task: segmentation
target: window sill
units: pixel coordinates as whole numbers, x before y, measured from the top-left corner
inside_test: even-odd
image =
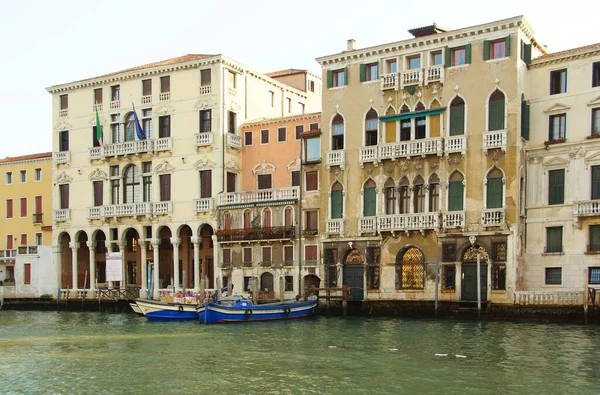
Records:
[[[549,287],[558,288],[562,288],[562,283],[560,284],[544,284],[544,286]]]
[[[447,67],[447,69],[456,69],[468,67],[469,65],[467,62],[466,64],[450,66],[451,67]]]
[[[506,290],[491,290],[491,293],[494,294],[506,294]]]
[[[336,86],[328,88],[330,90],[337,90],[345,88],[348,85],[344,85],[342,86]]]
[[[584,255],[600,255],[600,251],[586,251],[585,250]]]
[[[423,293],[425,292],[424,289],[396,289],[396,293],[404,292],[411,293]]]
[[[503,61],[511,59],[507,56],[504,56],[506,57],[490,59],[485,61],[487,63],[494,63]]]
[[[450,293],[454,293],[457,291],[454,289],[442,289],[441,292],[443,294]]]
[[[375,79],[377,80],[370,80],[364,81],[360,84],[372,84],[380,82],[380,79]]]
[[[555,256],[564,255],[564,252],[546,252],[542,253],[542,256]]]

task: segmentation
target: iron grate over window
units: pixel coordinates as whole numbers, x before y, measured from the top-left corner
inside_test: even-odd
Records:
[[[456,244],[453,244],[446,243],[442,244],[442,261],[445,262],[455,262],[456,260]]]
[[[600,284],[600,267],[590,267],[589,270],[589,284]]]
[[[456,266],[453,264],[448,264],[446,265],[442,265],[442,290],[455,290]]]
[[[396,269],[396,283],[398,289],[424,289],[424,263],[403,263]]]
[[[545,271],[545,284],[548,285],[558,285],[562,284],[562,268],[558,267],[558,268],[554,267],[556,268],[546,268]]]
[[[495,263],[491,265],[492,289],[494,290],[506,290],[506,263]]]

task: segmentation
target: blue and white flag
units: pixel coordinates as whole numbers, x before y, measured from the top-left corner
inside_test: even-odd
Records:
[[[143,140],[147,138],[141,125],[139,119],[135,110],[135,107],[132,102],[134,115],[135,129],[136,135],[139,140]]]

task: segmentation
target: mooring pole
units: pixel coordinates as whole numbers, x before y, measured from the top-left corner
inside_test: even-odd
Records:
[[[437,317],[438,312],[439,288],[439,258],[440,257],[436,256],[435,265],[435,299],[434,312],[436,319]]]
[[[586,267],[584,270],[584,289],[583,296],[584,318],[584,322],[587,326],[588,322],[589,299],[588,276],[588,270]]]
[[[480,320],[481,316],[481,280],[480,282],[481,275],[481,271],[480,262],[481,256],[479,253],[477,256],[477,278],[476,282],[477,286],[477,301],[478,317]]]

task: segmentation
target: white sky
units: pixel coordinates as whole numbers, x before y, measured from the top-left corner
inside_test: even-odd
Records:
[[[288,68],[305,68],[318,72],[320,68],[314,58],[345,50],[347,38],[355,38],[359,48],[410,38],[408,29],[434,23],[456,29],[524,14],[532,26],[539,41],[554,51],[600,42],[596,13],[600,8],[597,0],[572,0],[567,3],[554,0],[449,1],[363,0],[330,1],[324,0],[270,1],[228,0],[98,0],[22,0],[16,1],[0,0],[0,75],[3,79],[0,97],[0,117],[4,126],[0,133],[0,158],[51,150],[51,95],[44,90],[49,86],[91,77],[189,53],[223,54],[255,70],[265,72]]]

